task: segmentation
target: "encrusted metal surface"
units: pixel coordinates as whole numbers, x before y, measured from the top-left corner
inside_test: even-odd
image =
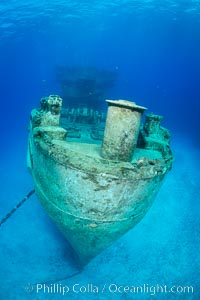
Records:
[[[138,146],[134,150],[129,161],[119,161],[118,157],[110,159],[102,157],[101,144],[94,144],[71,142],[66,141],[67,132],[55,123],[55,119],[52,119],[53,114],[48,118],[49,111],[34,110],[32,114],[28,154],[28,165],[34,180],[36,192],[43,206],[74,248],[82,264],[86,264],[89,260],[107,247],[115,240],[137,224],[147,212],[153,201],[167,172],[171,169],[173,157],[169,145],[169,132],[165,129],[160,127],[160,118],[153,115],[147,118],[137,142]]]

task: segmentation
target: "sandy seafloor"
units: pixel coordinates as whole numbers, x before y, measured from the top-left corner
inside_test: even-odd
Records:
[[[87,0],[83,1],[75,0],[2,0],[0,4],[0,89],[1,93],[0,138],[0,185],[0,220],[33,188],[32,179],[26,168],[26,156],[27,136],[25,128],[30,110],[38,105],[38,100],[43,96],[61,92],[61,87],[57,88],[55,69],[58,65],[77,66],[93,66],[98,69],[115,70],[119,77],[114,89],[107,94],[108,99],[140,99],[140,103],[156,113],[163,115],[166,126],[172,133],[172,149],[175,155],[173,169],[168,175],[151,209],[142,221],[134,228],[88,264],[82,272],[73,277],[60,281],[77,272],[76,265],[72,258],[72,251],[67,242],[46,214],[35,195],[26,201],[7,222],[0,227],[0,300],[12,300],[75,299],[92,300],[167,299],[200,300],[200,228],[199,224],[200,200],[200,145],[199,141],[200,57],[200,0]],[[111,284],[121,286],[183,286],[193,286],[194,293],[167,294],[161,293],[111,293],[108,289]],[[81,293],[69,292],[68,294],[36,292],[36,284],[48,282],[47,286],[57,284],[71,288],[76,284],[84,287],[91,283],[99,288],[99,293],[85,292]]]
[[[168,175],[151,209],[142,221],[134,228],[88,264],[82,272],[76,276],[62,281],[56,281],[78,272],[72,257],[72,252],[67,243],[43,210],[35,194],[5,223],[0,227],[1,250],[0,281],[1,285],[0,294],[0,299],[15,299],[19,300],[32,299],[128,299],[177,299],[196,300],[200,299],[200,280],[198,276],[200,263],[199,250],[200,229],[199,225],[200,197],[200,171],[199,156],[200,152],[189,138],[174,134],[172,148],[175,155],[175,159],[172,171]],[[2,217],[26,195],[33,187],[32,179],[26,168],[26,143],[18,141],[6,150],[1,167],[1,196],[3,200]],[[161,285],[174,286],[194,286],[194,293],[170,294],[158,293],[154,295],[147,293],[111,293],[107,289],[111,283],[122,286]],[[55,283],[72,288],[75,283],[87,287],[88,283],[99,288],[99,293],[88,292],[82,293],[69,292],[63,296],[61,293],[44,293],[42,289],[37,293],[36,286],[30,287],[34,284],[49,281],[48,285]],[[102,288],[106,283],[106,288],[102,294]]]

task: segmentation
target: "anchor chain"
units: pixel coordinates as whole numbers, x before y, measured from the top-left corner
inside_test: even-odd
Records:
[[[34,188],[33,190],[32,190],[17,204],[11,211],[7,213],[5,217],[0,221],[0,226],[8,220],[15,212],[19,207],[21,207],[24,202],[26,202],[26,200],[28,200],[35,192]]]
[[[27,200],[35,193],[35,189],[32,190],[17,204],[11,211],[7,213],[5,217],[0,221],[0,226],[8,220],[18,208],[22,206],[26,201]],[[43,283],[41,284],[53,283],[66,280],[67,279],[77,276],[79,274],[81,274],[82,270],[82,269],[78,271],[63,278],[58,279],[53,281],[54,280],[50,280]],[[34,287],[37,284],[33,284]]]

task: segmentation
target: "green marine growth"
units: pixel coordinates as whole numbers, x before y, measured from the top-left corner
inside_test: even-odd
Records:
[[[166,161],[169,160],[171,161],[172,156],[173,156],[169,146],[170,142],[171,135],[169,131],[165,128],[160,125],[160,124],[163,119],[163,117],[159,115],[157,115],[150,113],[152,114],[147,114],[145,117],[145,122],[140,132],[140,133],[137,146],[140,148],[143,148],[151,150],[157,150],[161,152]]]
[[[41,106],[39,109],[34,109],[31,114],[31,122],[32,128],[39,126],[59,126],[60,122],[60,113],[62,105],[62,98],[57,95],[49,95],[51,96],[42,98],[40,102]]]
[[[103,138],[103,143],[88,141],[88,124],[82,123],[82,130],[87,132],[77,139],[68,137],[67,131],[59,125],[62,100],[59,96],[52,95],[41,100],[41,109],[34,109],[31,115],[27,165],[32,175],[35,186],[35,191],[44,208],[75,250],[81,265],[85,265],[93,258],[132,228],[141,220],[150,208],[159,190],[164,178],[171,168],[173,160],[173,156],[169,146],[170,138],[169,131],[159,125],[163,117],[151,114],[146,116],[145,124],[141,127],[141,116],[146,108],[126,100],[107,100],[108,111]]]

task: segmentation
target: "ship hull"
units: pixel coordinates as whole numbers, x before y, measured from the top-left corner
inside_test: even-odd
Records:
[[[127,169],[125,175],[121,176],[121,172],[118,174],[110,174],[94,168],[95,163],[86,156],[85,160],[88,162],[87,171],[83,168],[60,161],[56,155],[60,151],[66,150],[66,155],[71,163],[70,154],[75,151],[66,149],[64,143],[53,141],[49,144],[32,140],[30,148],[32,164],[31,172],[34,180],[36,193],[46,211],[73,247],[78,256],[80,263],[84,265],[110,245],[125,233],[136,225],[144,216],[151,206],[154,199],[159,189],[165,174],[161,173],[159,175],[152,169],[148,171],[148,177],[140,176],[132,170]],[[120,166],[118,171],[125,173],[124,166]],[[104,159],[104,166],[109,162]],[[51,153],[53,147],[56,154]],[[91,145],[97,152],[97,147]],[[131,172],[131,177],[126,174]],[[59,148],[55,151],[55,145]]]
[[[76,142],[68,141],[67,131],[60,126],[60,111],[63,100],[55,94],[41,99],[41,108],[32,111],[31,116],[27,163],[29,169],[33,177],[36,193],[46,211],[73,247],[78,256],[80,263],[84,265],[110,245],[139,222],[149,210],[165,176],[171,168],[173,157],[169,145],[170,133],[159,125],[162,117],[151,114],[147,116],[147,120],[142,128],[140,128],[141,113],[147,108],[136,105],[136,103],[124,100],[107,100],[109,106],[104,137],[103,145],[87,143],[83,140]],[[85,129],[85,135],[88,139],[88,129]]]

